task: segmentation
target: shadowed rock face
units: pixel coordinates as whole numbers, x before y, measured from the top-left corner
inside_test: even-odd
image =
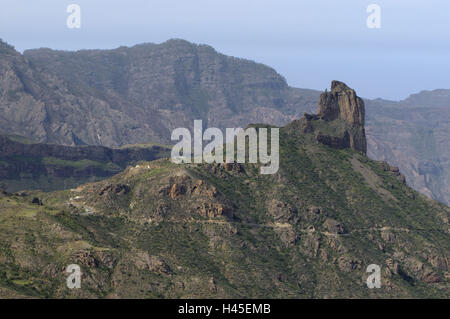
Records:
[[[363,100],[357,96],[354,90],[348,87],[345,83],[337,81],[332,81],[331,88],[331,92],[325,92],[321,94],[319,101],[319,111],[318,116],[328,121],[340,118],[352,125],[359,126],[364,126],[365,109]]]
[[[71,188],[87,182],[97,181],[116,174],[127,166],[143,160],[149,161],[170,155],[170,149],[166,147],[157,145],[139,146],[131,146],[118,149],[113,149],[101,146],[80,146],[76,147],[29,142],[25,143],[14,141],[9,137],[0,135],[0,187],[8,191],[39,189],[46,191]]]
[[[351,148],[362,152],[366,155],[367,151],[367,145],[364,126],[365,108],[363,100],[357,96],[354,90],[348,87],[345,83],[337,81],[332,81],[331,86],[331,92],[324,91],[321,95],[319,101],[319,110],[318,117],[326,121],[334,121],[332,120],[340,119],[353,128],[349,131],[346,131],[343,136],[347,139],[348,134],[348,140]]]

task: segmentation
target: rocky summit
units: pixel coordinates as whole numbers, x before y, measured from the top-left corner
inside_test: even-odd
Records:
[[[309,133],[314,132],[316,140],[321,143],[337,148],[351,148],[366,154],[367,152],[367,145],[364,124],[365,109],[363,100],[357,96],[354,90],[348,87],[345,83],[337,81],[332,81],[330,92],[326,91],[320,95],[319,102],[319,110],[317,115],[312,115],[305,113],[303,117],[299,120],[300,126],[303,133]]]
[[[321,94],[319,101],[319,110],[318,114],[320,118],[329,121],[339,118],[351,125],[364,127],[364,117],[365,112],[363,100],[357,96],[354,90],[348,87],[345,83],[337,81],[332,81],[331,86],[331,92],[327,91]]]
[[[364,108],[352,90],[335,81],[330,92],[322,94],[319,115],[306,115],[280,129],[280,168],[275,175],[260,175],[259,164],[217,163],[175,164],[166,158],[130,166],[120,173],[107,179],[68,190],[47,193],[35,191],[20,194],[0,191],[0,297],[94,298],[449,298],[450,239],[449,208],[420,194],[407,186],[399,169],[386,163],[369,159],[357,143],[350,144],[350,136],[362,131]],[[68,289],[66,268],[73,263],[81,267],[81,289]],[[371,289],[367,286],[368,266],[380,268],[380,287]],[[323,139],[335,142],[323,143]]]

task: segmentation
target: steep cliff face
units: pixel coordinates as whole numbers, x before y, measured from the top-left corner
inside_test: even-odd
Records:
[[[428,196],[450,205],[450,149],[449,145],[450,137],[450,90],[435,90],[433,91],[424,91],[413,95],[409,98],[398,102],[382,100],[366,100],[368,148],[368,156],[374,159],[386,161],[393,165],[398,166],[406,178],[408,185]]]
[[[347,86],[345,83],[334,80],[331,84],[331,92],[325,91],[327,92],[322,93],[319,99],[319,108],[318,115],[325,120],[331,121],[337,118],[340,118],[351,125],[364,127],[365,109],[363,100],[357,96],[355,91]]]
[[[354,90],[348,87],[345,83],[337,81],[332,81],[330,92],[326,91],[320,95],[319,102],[319,110],[317,115],[312,115],[306,114],[299,120],[300,128],[304,133],[314,133],[317,142],[336,148],[351,148],[366,154],[367,152],[367,144],[364,125],[365,109],[363,100],[357,96]]]
[[[288,86],[284,78],[271,68],[248,60],[226,56],[217,52],[211,46],[194,44],[183,40],[170,40],[161,44],[145,44],[111,50],[89,50],[70,52],[42,49],[25,51],[24,56],[30,68],[44,74],[48,74],[58,79],[57,86],[65,89],[68,94],[75,96],[69,101],[62,98],[49,104],[44,100],[46,121],[43,125],[47,128],[45,135],[38,136],[38,141],[65,144],[87,144],[114,147],[131,143],[153,142],[170,143],[171,131],[177,127],[191,127],[194,119],[202,119],[207,126],[220,128],[245,126],[251,123],[266,123],[282,125],[292,120],[299,110],[311,109],[317,101],[313,90],[293,89]],[[15,131],[7,133],[21,134]]]
[[[3,42],[0,45],[0,134],[14,134],[31,138],[39,142],[69,145],[82,145],[86,144],[112,146],[122,145],[116,141],[120,139],[130,144],[136,144],[132,136],[140,135],[145,142],[159,139],[151,139],[156,136],[159,128],[157,118],[155,118],[151,127],[143,127],[138,125],[136,120],[124,113],[119,112],[110,101],[104,99],[104,94],[94,94],[92,89],[80,86],[69,79],[67,81],[60,75],[48,71],[32,63],[25,57]],[[142,113],[137,113],[137,117],[142,117]]]

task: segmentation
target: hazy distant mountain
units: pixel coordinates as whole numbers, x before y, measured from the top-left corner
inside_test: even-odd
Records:
[[[450,107],[449,103],[450,99],[450,89],[437,89],[430,91],[422,91],[419,93],[413,94],[402,102],[402,104],[407,105],[421,107],[448,108]]]
[[[317,108],[320,91],[290,88],[284,79],[271,68],[251,61],[222,55],[209,46],[193,44],[182,40],[171,40],[161,44],[146,44],[109,50],[89,50],[70,52],[41,49],[25,51],[23,56],[5,43],[0,42],[0,133],[26,136],[41,142],[75,145],[87,144],[113,146],[150,142],[169,143],[171,130],[177,127],[191,127],[194,119],[203,119],[206,126],[229,127],[245,126],[250,123],[266,123],[276,125],[283,125]],[[422,91],[401,102],[378,100],[366,100],[368,153],[372,158],[385,160],[399,167],[406,176],[407,182],[416,189],[445,203],[450,204],[449,122],[450,112],[449,90]]]
[[[379,100],[366,101],[367,117],[368,155],[372,158],[386,161],[399,167],[406,176],[407,182],[415,189],[448,205],[450,205],[450,90],[434,90],[412,95],[408,98],[400,102],[395,102]]]
[[[95,50],[72,52],[55,51],[44,49],[26,51],[24,55],[32,69],[40,73],[51,74],[61,80],[59,85],[77,97],[70,105],[78,110],[73,109],[64,102],[47,104],[47,114],[60,114],[62,110],[71,109],[64,117],[48,115],[48,134],[40,138],[45,142],[99,144],[109,146],[115,146],[146,141],[170,142],[171,131],[177,127],[190,127],[195,119],[203,118],[205,125],[219,127],[237,127],[256,122],[272,123],[278,125],[288,122],[299,110],[312,109],[316,106],[315,91],[290,88],[282,77],[269,67],[246,60],[226,56],[205,45],[197,45],[181,40],[171,40],[159,45],[143,44],[129,48],[123,47],[113,50]],[[80,120],[81,113],[86,113],[86,119]],[[76,138],[72,138],[69,132],[73,132]]]

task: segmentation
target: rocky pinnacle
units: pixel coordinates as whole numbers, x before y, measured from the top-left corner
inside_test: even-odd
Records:
[[[333,121],[337,119],[344,121],[349,127],[348,133],[349,137],[350,147],[367,154],[367,145],[364,126],[365,108],[363,100],[357,96],[354,90],[348,87],[345,83],[338,81],[332,81],[331,86],[331,92],[326,91],[320,95],[318,117],[326,121]]]

